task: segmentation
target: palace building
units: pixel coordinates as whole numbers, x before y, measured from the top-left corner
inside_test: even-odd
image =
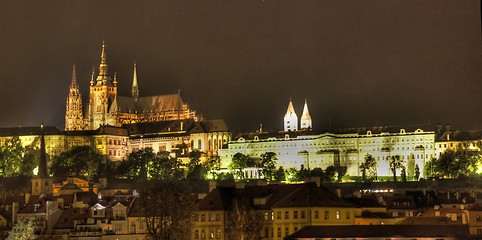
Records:
[[[152,122],[170,120],[199,119],[194,110],[191,110],[188,104],[184,103],[179,92],[174,94],[153,96],[141,97],[139,93],[136,64],[134,63],[131,96],[119,96],[117,93],[117,77],[115,73],[112,78],[109,73],[105,49],[105,43],[102,48],[99,70],[96,78],[94,70],[90,82],[89,100],[85,109],[83,106],[82,98],[77,81],[75,67],[74,65],[69,92],[66,102],[65,131],[94,130],[103,125],[107,125],[119,127],[123,124],[128,124],[144,122]]]
[[[278,167],[281,166],[285,169],[294,168],[320,168],[325,169],[330,166],[341,167],[346,167],[346,174],[353,176],[362,176],[359,167],[367,155],[373,156],[377,161],[377,176],[390,176],[389,157],[397,155],[403,160],[409,176],[413,176],[417,166],[421,172],[426,162],[437,156],[435,143],[437,134],[430,126],[403,126],[399,127],[381,126],[369,128],[355,128],[321,131],[312,130],[312,125],[306,101],[301,119],[301,127],[298,126],[298,119],[290,99],[287,111],[284,117],[284,131],[274,132],[266,132],[260,131],[240,134],[228,143],[227,148],[218,150],[218,154],[222,157],[223,167],[227,168],[235,154],[240,153],[258,159],[266,152],[272,152],[276,154]],[[256,170],[252,173],[247,172],[248,176],[257,176]]]

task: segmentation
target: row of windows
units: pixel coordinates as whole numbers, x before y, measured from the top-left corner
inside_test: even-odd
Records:
[[[200,230],[195,230],[194,235],[194,239],[220,239],[221,237],[221,230],[217,229],[219,230],[214,231],[214,230],[209,231],[206,235],[206,231],[204,230],[198,231]]]
[[[198,220],[199,218],[199,221],[203,222],[207,220],[208,221],[221,221],[221,217],[219,213],[214,214],[212,213],[206,214],[202,213],[201,215],[200,213]],[[197,218],[196,215],[195,218]]]

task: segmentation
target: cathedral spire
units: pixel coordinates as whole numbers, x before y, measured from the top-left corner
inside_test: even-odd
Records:
[[[97,78],[97,85],[104,85],[111,84],[111,80],[108,74],[108,67],[106,59],[105,47],[105,43],[103,41],[102,48],[101,57],[101,61],[99,67],[99,74]]]
[[[301,129],[311,129],[312,127],[312,121],[311,117],[309,113],[308,107],[306,99],[305,100],[303,111],[301,118]]]
[[[289,104],[287,110],[287,111],[284,117],[284,131],[294,131],[298,130],[298,119],[296,114],[292,103],[291,98],[290,99]]]
[[[290,99],[286,114],[284,115],[287,116],[296,115],[292,102],[291,97],[290,98]]]
[[[137,102],[139,95],[139,91],[138,87],[137,76],[136,64],[134,61],[133,81],[132,84],[132,96],[134,100],[135,101]]]
[[[42,178],[46,178],[49,177],[48,174],[47,168],[46,151],[44,133],[44,127],[42,123],[41,126],[41,132],[40,147],[40,151],[38,171],[38,177]]]
[[[76,79],[76,67],[74,63],[73,67],[72,76],[70,88],[73,89],[78,89],[78,87]]]
[[[94,84],[95,69],[93,65],[92,70],[91,78],[90,85],[93,86]]]

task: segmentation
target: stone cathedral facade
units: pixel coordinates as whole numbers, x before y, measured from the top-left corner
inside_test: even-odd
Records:
[[[117,93],[117,78],[115,73],[112,78],[109,73],[105,50],[105,46],[103,43],[98,75],[93,70],[90,82],[90,87],[88,103],[86,108],[83,107],[82,98],[77,81],[75,67],[73,69],[72,78],[68,96],[66,102],[65,131],[95,130],[104,125],[119,126],[126,124],[145,122],[152,122],[170,120],[180,120],[191,119],[198,120],[196,113],[183,101],[179,92],[174,94],[142,97],[139,94],[136,65],[134,63],[131,96],[119,96]]]

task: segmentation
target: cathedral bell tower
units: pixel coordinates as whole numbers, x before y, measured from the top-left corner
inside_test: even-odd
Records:
[[[290,100],[287,111],[284,117],[284,131],[297,131],[298,129],[298,119],[296,114],[292,103],[291,98],[290,99]]]
[[[110,112],[110,108],[116,97],[117,93],[117,79],[112,80],[108,73],[108,66],[106,60],[105,48],[105,44],[103,42],[101,56],[101,61],[99,67],[99,73],[96,79],[94,81],[94,72],[90,83],[89,111],[89,129],[94,130],[98,128],[103,125],[115,125],[115,117]]]
[[[76,78],[76,69],[74,64],[73,68],[72,77],[69,92],[66,102],[65,126],[65,131],[84,130],[85,127],[83,116],[82,99],[79,88]]]
[[[301,118],[301,127],[299,127],[303,130],[307,130],[312,129],[312,121],[311,117],[309,113],[308,107],[306,99],[305,98],[305,102],[302,115]]]

